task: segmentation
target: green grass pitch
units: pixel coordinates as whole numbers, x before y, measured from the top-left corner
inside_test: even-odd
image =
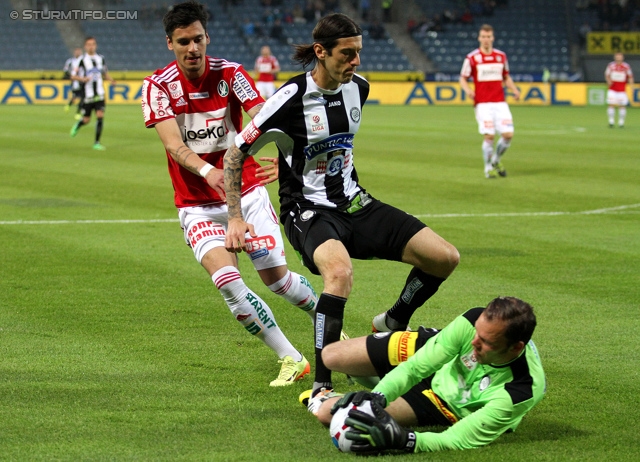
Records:
[[[92,151],[95,119],[73,139],[68,136],[74,119],[57,106],[3,106],[0,113],[0,460],[112,460],[319,461],[356,460],[332,447],[327,431],[298,404],[297,395],[311,385],[311,377],[288,388],[272,389],[267,385],[278,373],[277,357],[235,323],[217,291],[184,243],[177,220],[164,152],[154,130],[145,130],[139,106],[108,106],[102,141],[108,151]],[[439,292],[416,313],[411,324],[441,327],[468,308],[484,304],[497,295],[514,295],[533,303],[540,323],[534,336],[549,378],[547,396],[525,419],[517,431],[480,450],[387,458],[383,460],[494,461],[610,461],[637,460],[639,449],[640,362],[637,350],[640,338],[640,113],[630,109],[626,129],[608,129],[605,107],[512,107],[516,129],[513,144],[504,158],[508,178],[485,180],[476,125],[471,107],[365,107],[354,158],[362,184],[378,198],[416,215],[461,251],[461,264]],[[404,264],[378,261],[355,261],[355,287],[346,309],[345,330],[352,336],[367,335],[372,317],[393,304],[409,270]],[[313,351],[312,327],[308,317],[272,294],[260,282],[245,255],[240,262],[245,281],[269,303],[285,333],[312,361]],[[309,276],[288,248],[290,268]],[[350,389],[344,376],[335,376],[338,391]],[[323,289],[320,278],[310,277],[317,290]]]

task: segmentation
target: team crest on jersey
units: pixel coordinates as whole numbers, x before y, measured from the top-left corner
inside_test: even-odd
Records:
[[[476,54],[474,57],[474,60],[478,63],[482,62],[482,56],[480,54]]]
[[[307,221],[311,219],[315,214],[315,211],[309,210],[305,210],[300,216],[301,220],[303,221]]]
[[[465,355],[459,357],[461,361],[468,370],[474,370],[477,365],[477,360],[473,351],[472,349],[472,351]]]
[[[169,82],[168,87],[169,91],[173,99],[177,99],[183,96],[183,92],[182,88],[181,83],[180,81]]]
[[[479,391],[481,391],[481,392],[488,388],[491,383],[491,378],[488,376],[484,376],[481,380],[479,386]]]
[[[229,89],[228,84],[224,81],[220,81],[217,88],[218,94],[222,97],[226,97],[229,93]]]
[[[322,123],[322,120],[320,116],[316,114],[312,116],[312,122],[311,128],[312,132],[315,132],[320,131],[325,129],[324,123]]]
[[[345,158],[343,154],[339,154],[332,157],[327,161],[326,174],[329,176],[334,176],[341,172],[343,168],[345,162]]]
[[[502,62],[502,57],[500,56],[496,56],[496,61],[498,62]]]
[[[360,116],[361,118],[360,110],[356,107],[354,107],[350,109],[350,116],[353,122],[358,123],[360,120]]]

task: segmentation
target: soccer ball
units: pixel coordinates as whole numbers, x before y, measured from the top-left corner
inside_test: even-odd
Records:
[[[370,401],[365,401],[362,405],[358,406],[351,404],[351,406],[339,408],[335,413],[332,418],[330,426],[330,434],[333,444],[342,452],[351,452],[352,441],[346,438],[345,433],[351,429],[351,427],[346,425],[345,421],[351,409],[358,409],[358,410],[373,416],[374,415],[372,410]]]

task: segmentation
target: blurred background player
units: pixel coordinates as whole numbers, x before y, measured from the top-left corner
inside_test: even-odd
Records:
[[[236,256],[226,251],[224,246],[227,218],[222,167],[224,153],[242,127],[242,110],[252,118],[259,112],[264,103],[251,78],[240,64],[207,56],[206,49],[210,39],[206,31],[207,13],[203,5],[193,2],[176,4],[163,18],[167,47],[174,52],[176,60],[143,81],[142,105],[146,128],[154,127],[165,148],[179,216],[185,239],[221,294],[234,317],[245,330],[262,341],[278,355],[282,364],[279,375],[270,386],[289,386],[310,371],[310,365],[303,355],[291,344],[278,325],[269,306],[245,284],[239,272]],[[259,164],[253,160],[248,160],[242,180],[243,212],[252,217],[259,235],[247,240],[247,252],[262,281],[273,292],[314,317],[317,297],[306,278],[289,270],[286,264],[283,241],[277,217],[265,188],[261,185]]]
[[[262,96],[265,100],[271,97],[275,92],[275,81],[276,75],[280,70],[280,66],[276,57],[271,54],[270,46],[263,46],[261,49],[261,54],[256,60],[254,69],[258,77],[257,76],[256,86]]]
[[[77,103],[78,104],[76,114],[77,119],[81,118],[80,114],[83,97],[83,87],[78,80],[71,79],[72,74],[74,73],[78,66],[79,61],[82,54],[82,48],[79,47],[74,49],[74,56],[66,60],[63,70],[64,72],[64,78],[70,79],[72,83],[71,84],[72,96],[68,103],[64,108],[65,112],[68,112],[71,106]]]
[[[499,175],[506,176],[506,171],[501,161],[502,156],[510,145],[513,136],[514,128],[512,116],[504,95],[503,82],[518,101],[520,93],[509,74],[509,68],[506,53],[493,48],[494,36],[493,27],[485,23],[480,29],[478,37],[480,47],[468,54],[464,60],[459,80],[461,87],[468,96],[474,99],[475,113],[479,131],[484,137],[482,148],[484,163],[485,178],[495,178]],[[496,130],[501,135],[494,150],[494,141]],[[475,91],[471,89],[468,82],[469,78],[473,78]]]
[[[85,53],[79,58],[77,67],[73,73],[71,78],[81,83],[84,95],[81,111],[82,118],[71,128],[70,135],[75,137],[79,129],[90,122],[92,111],[95,111],[97,119],[95,133],[95,138],[93,149],[98,150],[104,150],[106,149],[100,142],[103,126],[103,122],[105,107],[105,94],[103,78],[107,80],[113,85],[115,82],[108,72],[104,57],[97,53],[97,40],[93,37],[87,37],[85,40],[84,49]]]
[[[614,61],[609,63],[605,71],[605,78],[608,85],[607,97],[609,126],[613,128],[615,124],[615,109],[618,108],[618,127],[624,128],[626,114],[627,110],[626,107],[629,103],[629,99],[626,93],[626,87],[627,83],[631,86],[634,84],[633,73],[629,64],[624,61],[624,55],[621,53],[614,53]]]

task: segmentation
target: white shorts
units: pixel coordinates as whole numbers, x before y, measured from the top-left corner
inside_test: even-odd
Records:
[[[475,107],[475,115],[478,123],[479,133],[484,134],[495,135],[496,131],[500,133],[513,133],[514,129],[512,117],[508,104],[505,102],[490,102],[488,103],[478,103]]]
[[[266,188],[259,186],[242,197],[242,213],[246,222],[252,224],[258,237],[252,239],[247,233],[247,253],[251,259],[256,270],[260,270],[285,265],[286,263],[283,240],[279,225],[278,218],[271,204]],[[219,247],[224,247],[226,232],[228,225],[228,211],[226,203],[221,205],[185,207],[178,210],[180,222],[186,242],[192,249],[197,260],[201,262],[203,257],[209,250]]]
[[[275,93],[276,89],[274,81],[270,82],[259,81],[255,83],[257,89],[261,95],[265,100],[271,97]]]
[[[626,106],[629,104],[629,100],[628,95],[624,92],[614,91],[608,88],[607,95],[607,104],[612,106],[616,105],[617,106]]]

